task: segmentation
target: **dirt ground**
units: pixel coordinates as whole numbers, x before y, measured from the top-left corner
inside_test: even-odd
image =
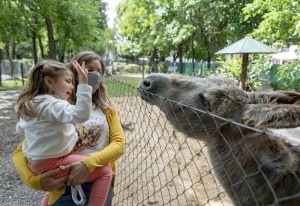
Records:
[[[215,206],[224,205],[232,205],[229,199],[217,183],[212,173],[205,145],[197,140],[188,138],[170,125],[163,114],[156,106],[152,106],[144,102],[138,97],[130,97],[126,98],[116,98],[113,100],[117,103],[120,116],[123,124],[132,124],[128,127],[133,131],[125,130],[126,140],[126,154],[118,161],[119,165],[117,175],[117,184],[115,192],[114,205],[192,205],[190,206],[207,205]]]

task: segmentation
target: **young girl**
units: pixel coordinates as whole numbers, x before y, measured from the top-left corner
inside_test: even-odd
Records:
[[[53,60],[47,60],[36,65],[31,71],[29,75],[27,87],[22,91],[17,101],[17,105],[16,110],[19,121],[16,127],[17,133],[25,136],[22,149],[28,161],[28,165],[33,173],[40,174],[64,165],[68,165],[74,162],[80,161],[85,157],[78,155],[69,155],[74,148],[78,140],[78,135],[73,124],[81,123],[89,119],[91,112],[91,105],[92,87],[88,85],[87,72],[84,63],[80,66],[76,60],[70,62],[77,72],[79,84],[77,87],[77,98],[76,105],[72,105],[67,101],[71,96],[74,89],[72,72],[61,63]],[[89,200],[89,205],[104,205],[110,185],[112,176],[111,167],[107,164],[102,167],[95,169],[88,177],[85,181],[93,183]],[[50,205],[56,202],[59,196],[54,193],[62,193],[58,190],[49,194],[49,202],[46,195],[41,205]],[[55,177],[59,178],[68,172],[63,172]],[[84,205],[84,200],[76,203],[80,205]],[[73,199],[77,202],[77,195],[74,194]]]

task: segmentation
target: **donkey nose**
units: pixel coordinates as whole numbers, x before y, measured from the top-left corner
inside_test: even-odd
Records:
[[[139,86],[140,89],[147,90],[151,90],[151,81],[149,79],[146,79],[142,80]]]
[[[146,79],[143,81],[144,88],[145,87],[146,88],[151,86],[151,81]]]

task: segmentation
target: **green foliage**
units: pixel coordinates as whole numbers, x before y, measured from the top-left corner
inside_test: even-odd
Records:
[[[128,73],[136,73],[140,72],[140,66],[136,64],[127,64],[124,69],[125,69],[125,72]]]
[[[299,60],[292,63],[293,64],[286,65],[282,65],[278,67],[277,68],[277,74],[275,78],[272,82],[272,86],[273,86],[275,90],[288,90],[300,92],[300,62]]]
[[[260,20],[260,16],[251,17],[244,21],[245,14],[242,13],[242,8],[250,2],[246,0],[217,1],[213,0],[162,0],[158,1],[140,0],[123,0],[119,5],[117,11],[117,19],[118,37],[122,42],[118,47],[118,52],[123,56],[129,57],[146,56],[152,61],[155,59],[163,60],[172,53],[173,58],[192,58],[196,60],[206,59],[210,62],[214,57],[214,53],[223,47],[241,38],[258,26],[256,21]]]
[[[219,56],[218,60],[219,59],[218,63],[220,63],[220,66],[217,68],[216,73],[229,78],[236,81],[237,83],[240,79],[240,74],[241,70],[242,60],[243,59],[239,58],[235,55],[230,60],[224,61],[220,61],[221,58]]]
[[[103,42],[106,42],[103,33],[107,27],[106,20],[106,4],[101,0],[75,0],[77,1],[67,0],[63,1],[57,0],[38,1],[34,0],[19,1],[17,0],[2,0],[0,3],[0,17],[1,21],[0,30],[0,44],[4,43],[6,47],[12,49],[16,44],[16,52],[18,58],[32,58],[33,44],[32,40],[35,39],[38,56],[42,53],[42,48],[46,54],[50,49],[45,45],[52,45],[48,38],[49,32],[53,32],[55,44],[56,52],[59,56],[72,55],[80,50],[86,49],[90,49],[102,54],[105,48]],[[50,24],[46,24],[46,19],[50,20]],[[7,56],[4,58],[16,58]]]
[[[151,67],[148,65],[143,66],[145,67],[145,72],[149,74],[151,73]]]
[[[278,43],[281,45],[299,44],[300,36],[300,7],[299,0],[286,0],[274,1],[256,0],[246,6],[243,11],[246,15],[246,19],[252,17],[258,16],[262,16],[262,21],[258,22],[258,28],[256,28],[252,34],[259,39],[263,40],[269,43]]]
[[[165,62],[159,62],[157,66],[159,72],[162,73],[167,73],[168,66],[167,65]]]
[[[117,71],[121,72],[121,73],[125,71],[125,66],[128,65],[124,62],[118,62],[117,65]]]
[[[246,85],[247,86],[247,90],[254,91],[261,90],[263,85],[264,86],[269,86],[270,82],[269,75],[270,77],[270,72],[272,65],[271,58],[270,60],[270,55],[256,54],[258,55],[251,55],[251,61],[249,66],[248,67],[248,77]]]
[[[271,66],[272,66],[271,62],[269,60],[269,55],[251,55],[251,60],[248,66],[247,71],[247,80],[246,84],[247,90],[256,91],[261,89],[263,85],[263,84],[267,84],[270,80],[268,79]],[[224,62],[220,61],[220,66],[218,67],[216,72],[221,75],[229,78],[234,80],[234,81],[238,83],[240,82],[240,78],[242,67],[241,69],[242,62],[242,58],[240,58],[236,55],[229,60],[225,61]]]

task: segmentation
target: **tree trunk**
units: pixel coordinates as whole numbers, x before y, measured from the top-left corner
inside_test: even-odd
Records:
[[[1,64],[3,57],[2,53],[2,49],[0,49],[0,86],[4,86],[2,84],[2,68]]]
[[[178,49],[179,63],[179,73],[183,74],[183,45],[181,44],[178,45]]]
[[[211,56],[209,51],[207,51],[207,69],[210,70],[211,66]]]
[[[41,36],[38,36],[39,47],[40,49],[42,59],[45,59],[44,49],[43,46]]]
[[[6,40],[5,44],[5,48],[6,58],[9,58],[10,56],[9,48],[9,44]]]
[[[157,55],[157,49],[158,48],[154,47],[151,53],[151,57],[150,55],[147,65],[148,63],[148,67],[149,65],[151,69],[151,72],[157,72],[157,68],[154,66],[154,62],[155,58]]]
[[[45,19],[47,30],[48,37],[49,51],[49,58],[55,60],[56,60],[56,52],[54,36],[52,21],[50,17],[51,16],[46,16]]]
[[[176,63],[176,60],[178,56],[177,53],[173,53],[172,55],[173,59],[173,62]]]
[[[38,60],[37,53],[36,38],[36,31],[33,30],[32,33],[32,44],[33,52],[34,64],[37,64]]]
[[[13,40],[11,52],[11,57],[12,59],[16,59],[16,42],[14,41]]]
[[[205,31],[202,27],[200,30],[201,30],[201,35],[206,49],[207,55],[207,70],[210,70],[211,65],[210,62],[211,58],[210,51],[211,44],[210,46],[210,37],[205,35]]]
[[[194,40],[194,33],[191,39],[192,41],[191,40],[192,52],[192,75],[195,75],[195,55]]]
[[[62,46],[59,56],[59,60],[60,62],[64,62],[65,54],[65,49],[66,51],[65,47],[66,49],[66,43],[65,40],[62,44]]]
[[[246,88],[247,72],[247,68],[249,61],[249,54],[243,54],[242,57],[242,66],[241,81],[241,87],[244,91]]]
[[[10,49],[9,42],[5,42],[5,47],[6,55],[9,61],[10,65],[10,72],[11,78],[13,78],[14,72],[14,66],[13,61],[11,55]]]

